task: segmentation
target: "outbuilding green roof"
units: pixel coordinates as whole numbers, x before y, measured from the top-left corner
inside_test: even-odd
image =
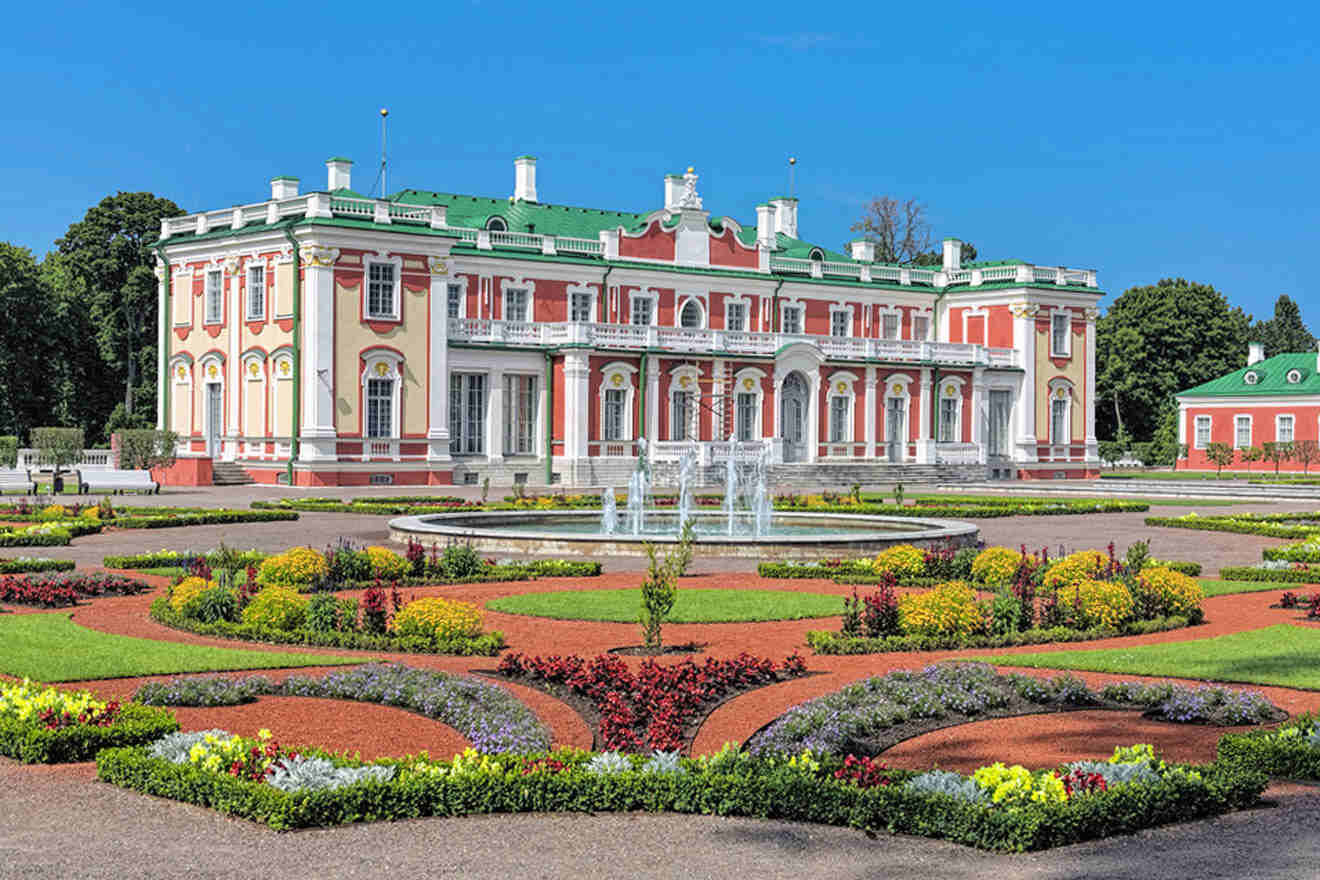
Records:
[[[1313,352],[1279,354],[1181,392],[1177,396],[1201,397],[1276,396],[1320,396],[1320,375],[1317,371],[1317,354]],[[1289,381],[1290,375],[1298,381]]]

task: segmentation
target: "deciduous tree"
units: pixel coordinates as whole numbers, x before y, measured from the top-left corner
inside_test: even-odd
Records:
[[[1236,452],[1229,444],[1222,442],[1210,442],[1206,447],[1204,451],[1207,459],[1217,466],[1217,476],[1222,473],[1223,467],[1232,464]]]

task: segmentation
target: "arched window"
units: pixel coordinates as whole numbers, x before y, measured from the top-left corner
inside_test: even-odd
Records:
[[[824,254],[822,250],[818,248],[813,248],[809,254],[809,260],[816,262],[820,262],[824,260]]]
[[[703,325],[704,319],[703,311],[700,302],[694,298],[690,298],[686,302],[683,307],[680,314],[680,327],[690,329],[700,329]]]
[[[491,231],[502,232],[507,231],[507,223],[501,216],[491,216],[486,223],[486,230]]]

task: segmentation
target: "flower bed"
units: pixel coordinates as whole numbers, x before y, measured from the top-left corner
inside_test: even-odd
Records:
[[[0,753],[27,763],[63,763],[89,760],[102,748],[148,743],[180,727],[169,710],[148,707],[135,703],[100,702],[87,691],[71,692],[42,687],[25,680],[21,683],[0,682]]]
[[[1221,739],[1218,746],[1219,762],[1245,765],[1274,777],[1304,780],[1320,780],[1320,732],[1315,715],[1305,714],[1274,730],[1228,734]]]
[[[1320,570],[1303,563],[1289,563],[1284,567],[1244,566],[1227,566],[1220,569],[1219,578],[1226,580],[1277,582],[1282,584],[1293,583],[1320,583]]]
[[[37,573],[44,572],[69,571],[75,569],[75,563],[71,560],[63,560],[40,557],[19,557],[11,559],[0,558],[0,574]]]
[[[1309,538],[1320,535],[1320,513],[1258,514],[1243,513],[1205,516],[1193,512],[1179,517],[1167,517],[1153,516],[1145,518],[1145,525],[1235,533],[1284,538]]]
[[[795,706],[750,739],[747,748],[753,754],[785,754],[810,749],[815,753],[841,756],[848,753],[875,755],[903,740],[943,727],[988,718],[1087,708],[1143,709],[1149,717],[1174,723],[1201,723],[1232,725],[1279,720],[1287,715],[1255,692],[1210,688],[1188,688],[1165,683],[1119,682],[1094,692],[1075,676],[1064,674],[1047,681],[1017,674],[998,675],[990,665],[977,663],[946,663],[929,666],[917,672],[899,671],[857,682],[835,692]]]
[[[83,599],[109,594],[120,595],[132,595],[151,590],[152,586],[144,582],[117,575],[100,573],[82,574],[53,573],[34,575],[10,575],[0,576],[0,602],[4,603],[63,607],[73,605]]]
[[[133,697],[144,705],[206,707],[235,705],[250,702],[263,695],[343,699],[398,707],[451,726],[484,752],[541,752],[550,746],[550,735],[532,711],[506,689],[467,677],[388,663],[370,663],[348,670],[330,673],[320,677],[294,675],[277,684],[261,674],[237,679],[197,676],[143,684]]]
[[[615,753],[592,754],[567,750],[527,755],[485,755],[472,750],[445,762],[422,756],[368,763],[322,755],[307,784],[294,777],[286,787],[233,775],[219,761],[205,766],[210,751],[222,749],[228,735],[215,730],[199,762],[180,754],[180,744],[107,750],[97,757],[100,779],[141,792],[206,806],[282,830],[360,821],[501,812],[597,812],[637,810],[786,819],[940,838],[993,851],[1037,850],[1174,822],[1215,815],[1256,804],[1266,777],[1243,766],[1168,767],[1140,747],[1119,750],[1107,767],[1061,769],[1076,781],[1049,786],[1049,797],[1033,798],[1021,775],[1046,780],[1019,768],[991,767],[970,780],[937,778],[814,756],[755,758],[729,750],[693,760],[658,754],[644,761]],[[956,792],[970,787],[987,793],[961,798]],[[1087,773],[1114,781],[1103,786],[1089,781]],[[264,747],[243,742],[231,751]]]
[[[182,551],[162,550],[156,552],[128,555],[111,555],[103,557],[103,565],[108,568],[132,570],[148,570],[162,568],[179,568],[188,569],[201,562],[213,568],[220,564],[220,550],[196,551]],[[258,565],[271,554],[253,549],[245,551],[235,551],[235,563],[245,567],[249,565]]]
[[[701,666],[689,660],[665,666],[645,660],[634,674],[618,655],[600,655],[590,660],[577,656],[528,657],[517,652],[503,657],[496,674],[543,687],[562,698],[565,691],[583,699],[593,711],[583,712],[581,704],[576,706],[608,750],[677,750],[690,740],[700,716],[730,696],[807,673],[802,659],[795,654],[778,663],[744,653],[730,660],[707,659]]]

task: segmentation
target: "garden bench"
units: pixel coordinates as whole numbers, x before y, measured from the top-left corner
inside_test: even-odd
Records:
[[[26,494],[36,494],[36,484],[31,477],[30,471],[22,468],[0,468],[0,492],[14,490]]]
[[[95,491],[111,491],[117,493],[128,491],[145,491],[159,494],[160,484],[153,480],[149,470],[88,469],[75,471],[81,494],[88,494]]]

